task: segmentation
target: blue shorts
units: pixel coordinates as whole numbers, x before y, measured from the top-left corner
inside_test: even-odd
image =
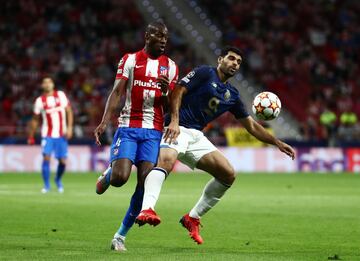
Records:
[[[156,164],[157,162],[160,147],[160,143],[162,135],[162,132],[152,129],[136,128],[132,128],[122,127],[118,128],[114,136],[113,142],[111,146],[110,153],[110,163],[117,159],[126,158],[132,161],[133,164],[136,164],[141,161],[147,161]]]
[[[54,151],[56,159],[60,159],[67,158],[68,150],[68,143],[67,139],[63,137],[58,138],[44,137],[46,138],[42,138],[41,144],[42,148],[42,151],[43,155],[50,156]]]

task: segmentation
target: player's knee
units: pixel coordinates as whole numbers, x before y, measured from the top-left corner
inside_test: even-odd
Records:
[[[157,166],[162,168],[166,170],[169,174],[171,172],[175,164],[177,158],[171,155],[161,155],[158,160],[158,162]]]
[[[128,179],[129,178],[120,171],[115,171],[113,170],[111,174],[110,183],[111,185],[116,187],[120,187],[126,183]]]
[[[64,159],[60,159],[59,162],[60,164],[66,166],[66,160]]]
[[[234,168],[232,166],[228,166],[225,171],[224,179],[223,181],[225,184],[232,185],[234,182],[236,178],[236,174]]]
[[[50,161],[50,156],[49,155],[45,155],[43,158],[44,161]]]

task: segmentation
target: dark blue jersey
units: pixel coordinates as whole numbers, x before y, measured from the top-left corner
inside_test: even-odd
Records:
[[[215,67],[205,66],[200,66],[192,71],[179,82],[179,85],[186,87],[188,91],[184,96],[182,102],[179,112],[179,125],[189,128],[201,130],[210,122],[229,110],[236,118],[244,118],[249,116],[244,104],[241,100],[240,95],[238,90],[230,84],[221,82],[219,78]],[[167,126],[170,122],[170,115],[167,115],[165,119],[165,123]]]

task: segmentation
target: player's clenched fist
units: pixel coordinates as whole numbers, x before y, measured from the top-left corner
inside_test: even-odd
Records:
[[[169,78],[165,75],[161,75],[157,78],[157,82],[161,84],[160,85],[162,93],[167,93],[168,91],[168,87],[170,83],[170,82]]]
[[[105,124],[107,123],[101,122],[94,131],[95,141],[98,146],[102,145],[101,144],[100,139],[101,134],[105,131],[107,125]]]

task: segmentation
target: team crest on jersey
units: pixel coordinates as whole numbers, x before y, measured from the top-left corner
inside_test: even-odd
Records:
[[[225,95],[224,93],[224,97],[225,101],[229,101],[231,97],[231,94],[229,90],[226,90]]]
[[[118,153],[118,148],[115,148],[113,151],[113,155],[115,155],[115,157]]]
[[[169,67],[165,66],[160,66],[160,75],[167,75],[168,73]]]
[[[217,88],[217,84],[214,82],[212,82],[211,85],[215,88]]]

